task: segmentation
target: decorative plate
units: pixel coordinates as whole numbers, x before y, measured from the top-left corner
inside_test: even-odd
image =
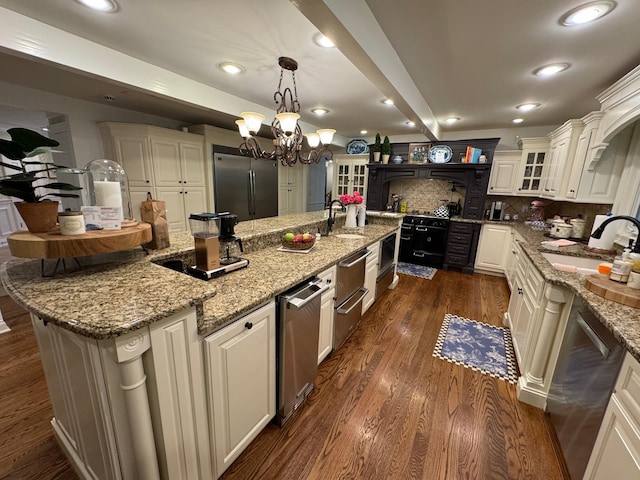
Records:
[[[363,154],[368,153],[369,150],[367,142],[363,139],[353,139],[349,141],[346,147],[346,152],[349,154]]]
[[[445,145],[438,145],[436,146],[432,146],[429,151],[429,161],[433,163],[446,163],[450,161],[452,157],[452,150],[449,146]]]

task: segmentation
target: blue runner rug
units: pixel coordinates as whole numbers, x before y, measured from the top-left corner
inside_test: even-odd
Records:
[[[434,351],[433,356],[512,383],[517,383],[517,373],[516,362],[509,329],[494,326],[446,313]]]
[[[437,269],[430,267],[401,262],[398,262],[397,268],[397,272],[403,274],[410,275],[430,280],[436,275]]]

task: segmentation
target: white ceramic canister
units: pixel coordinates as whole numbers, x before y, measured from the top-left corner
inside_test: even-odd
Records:
[[[585,227],[586,221],[582,219],[578,218],[577,218],[569,220],[571,225],[572,225],[572,230],[571,237],[574,238],[582,238],[584,234]]]
[[[61,235],[78,235],[86,233],[84,219],[82,212],[60,212],[58,215],[58,220],[60,228]]]
[[[640,272],[636,272],[632,271],[629,275],[629,279],[627,285],[629,287],[635,289],[640,289]]]
[[[563,222],[557,222],[559,223],[554,222],[553,226],[552,224],[550,235],[556,238],[569,238],[571,234],[573,227]]]

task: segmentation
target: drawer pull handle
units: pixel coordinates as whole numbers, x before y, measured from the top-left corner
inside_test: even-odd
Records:
[[[249,330],[252,329],[253,325],[254,324],[250,322],[246,322],[245,324],[245,328]]]

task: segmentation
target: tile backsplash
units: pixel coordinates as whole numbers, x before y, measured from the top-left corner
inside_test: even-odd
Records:
[[[405,180],[395,180],[390,182],[388,203],[392,204],[391,194],[396,194],[401,196],[403,201],[407,201],[407,213],[418,213],[432,212],[444,203],[455,202],[459,200],[463,205],[466,192],[466,188],[456,185],[455,189],[452,193],[452,182],[442,180],[428,179],[407,179]]]

